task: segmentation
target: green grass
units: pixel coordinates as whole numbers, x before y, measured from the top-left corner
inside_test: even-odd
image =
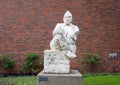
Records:
[[[120,85],[120,75],[98,75],[100,76],[96,75],[87,75],[89,74],[85,75],[84,73],[83,80],[83,84],[86,85]],[[22,76],[18,77],[10,77],[0,78],[0,85],[36,85],[36,76]]]
[[[88,77],[83,79],[83,84],[86,85],[120,85],[120,74],[119,76],[115,75],[109,75],[105,76],[94,76]]]
[[[19,77],[12,77],[0,78],[0,85],[36,85],[36,76],[23,76]]]

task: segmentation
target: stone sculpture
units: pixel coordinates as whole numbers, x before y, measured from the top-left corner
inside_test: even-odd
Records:
[[[76,53],[76,47],[75,43],[77,39],[77,37],[79,33],[79,28],[76,26],[72,24],[72,15],[68,10],[64,15],[63,19],[64,23],[58,23],[55,28],[53,32],[53,38],[50,43],[50,46],[51,50],[45,50],[44,53],[44,72],[47,73],[69,73],[70,71],[70,60],[71,58],[75,58],[76,56],[75,51]]]

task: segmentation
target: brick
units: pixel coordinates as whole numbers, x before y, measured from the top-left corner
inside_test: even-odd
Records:
[[[30,1],[32,0],[24,1],[26,0],[18,1],[20,0],[14,1],[6,1],[2,0],[0,4],[1,9],[0,12],[0,45],[1,49],[0,50],[0,54],[9,53],[13,54],[15,58],[14,58],[17,63],[16,65],[16,69],[18,70],[17,68],[22,60],[22,55],[23,55],[28,52],[35,52],[42,55],[43,55],[45,49],[50,49],[49,46],[50,41],[52,38],[52,32],[54,28],[57,23],[62,22],[63,14],[64,14],[66,10],[70,10],[73,15],[73,22],[74,24],[79,26],[80,30],[80,35],[79,33],[78,39],[76,43],[77,47],[77,58],[71,61],[71,68],[81,69],[79,70],[82,71],[82,67],[80,61],[82,58],[84,53],[88,53],[90,52],[97,53],[100,57],[101,59],[99,67],[97,67],[96,72],[112,72],[110,71],[120,72],[120,62],[119,64],[120,58],[120,44],[119,46],[120,40],[120,8],[119,10],[120,1],[118,0],[108,0],[110,1],[102,0],[96,0],[98,1],[93,0],[89,1],[90,0],[75,0],[77,1],[71,0],[59,0],[61,1],[55,0],[50,1],[48,0],[36,0]],[[115,62],[111,61],[108,57],[109,52],[116,52],[118,57],[115,61]],[[20,55],[21,57],[18,56]],[[20,57],[20,62],[19,60]]]

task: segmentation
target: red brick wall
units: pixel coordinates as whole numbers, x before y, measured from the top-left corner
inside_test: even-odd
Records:
[[[13,58],[17,63],[18,64],[23,61],[23,55],[28,52],[34,52],[43,55],[44,50],[49,49],[49,45],[50,41],[52,38],[52,32],[54,28],[57,23],[62,22],[63,14],[64,14],[66,10],[70,10],[73,15],[73,24],[78,25],[80,29],[80,33],[78,37],[77,43],[77,58],[72,60],[71,63],[71,68],[76,68],[82,71],[82,66],[80,62],[84,53],[97,53],[100,57],[101,59],[100,64],[97,68],[96,72],[120,72],[120,1],[118,0],[0,0],[0,54],[4,54],[9,53],[13,54]],[[109,52],[113,52],[117,53],[117,58],[113,59],[112,59],[108,57]]]

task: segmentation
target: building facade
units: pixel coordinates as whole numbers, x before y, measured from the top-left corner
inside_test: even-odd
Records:
[[[25,54],[28,52],[34,52],[38,54],[43,56],[44,52],[44,50],[49,49],[50,49],[49,44],[52,38],[53,37],[52,32],[54,29],[56,24],[59,23],[63,22],[63,17],[64,13],[68,10],[73,14],[73,24],[77,25],[80,29],[80,33],[78,36],[77,43],[76,41],[77,49],[77,58],[71,60],[71,68],[78,69],[83,72],[81,62],[83,58],[83,54],[86,53],[95,53],[99,55],[100,59],[100,63],[96,68],[96,72],[120,72],[120,1],[118,0],[0,0],[0,54],[5,54],[9,53],[13,55],[13,60],[17,61],[16,66],[16,70],[18,70],[17,68],[22,61],[24,61],[23,56]],[[111,55],[116,55],[114,56]]]

